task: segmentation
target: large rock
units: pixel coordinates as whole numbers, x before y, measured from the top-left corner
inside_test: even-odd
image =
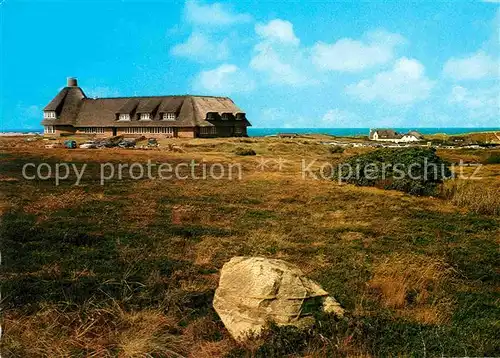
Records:
[[[342,316],[344,311],[337,301],[333,298],[315,282],[305,277],[297,267],[285,261],[276,259],[268,259],[261,257],[234,257],[225,264],[221,271],[219,286],[216,290],[213,305],[228,330],[235,339],[243,340],[249,335],[258,335],[269,320],[279,325],[292,325],[300,327],[310,326],[314,321],[313,312],[320,310]]]

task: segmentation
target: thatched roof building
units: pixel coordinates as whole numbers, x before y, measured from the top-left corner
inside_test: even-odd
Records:
[[[83,91],[77,84],[76,79],[70,78],[66,87],[62,89],[44,109],[44,118],[42,122],[46,134],[83,133],[106,134],[112,135],[123,134],[140,134],[144,133],[161,135],[191,137],[206,136],[246,136],[246,127],[251,125],[246,118],[246,114],[229,97],[181,95],[132,97],[98,98],[88,98]]]
[[[401,134],[392,129],[370,129],[369,139],[377,141],[405,142],[417,142],[423,139],[423,135],[416,131],[410,131],[405,134]]]

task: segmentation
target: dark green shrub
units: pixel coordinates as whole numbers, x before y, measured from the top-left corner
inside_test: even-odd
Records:
[[[334,168],[332,179],[361,186],[374,186],[386,189],[395,189],[415,195],[436,195],[438,185],[445,179],[451,177],[451,172],[447,163],[437,156],[434,148],[382,148],[371,152],[354,156]]]
[[[332,154],[341,154],[343,153],[345,149],[343,147],[339,146],[333,146],[329,148],[329,152]]]
[[[252,149],[248,149],[239,147],[237,148],[236,148],[234,152],[236,155],[245,156],[251,156],[256,155],[256,152]]]
[[[500,164],[500,153],[491,153],[483,162],[483,164]]]

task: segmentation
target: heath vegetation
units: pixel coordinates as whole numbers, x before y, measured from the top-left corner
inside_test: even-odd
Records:
[[[328,146],[313,137],[297,140],[267,139],[161,140],[159,150],[102,149],[90,150],[45,149],[41,143],[2,137],[0,188],[3,194],[1,203],[2,299],[2,357],[303,357],[347,356],[364,357],[409,356],[499,356],[500,268],[500,224],[498,195],[500,164],[484,164],[481,181],[458,179],[441,183],[442,179],[414,186],[406,183],[370,183],[360,186],[301,177],[300,158],[342,163],[369,152],[369,159],[406,158],[406,154],[349,147],[333,156]],[[243,344],[233,341],[213,309],[212,301],[222,265],[235,255],[258,255],[290,261],[334,296],[348,312],[343,320],[321,314],[314,328],[302,332],[290,327],[270,327],[260,339]],[[99,185],[99,164],[106,162],[188,162],[194,159],[212,163],[240,163],[243,174],[241,180],[148,179],[134,180],[127,176]],[[54,164],[61,161],[89,165],[78,187],[70,177],[56,186],[53,180],[25,180],[20,173],[25,162]],[[474,152],[417,150],[411,155],[438,163],[453,163],[463,155],[480,163],[484,155],[493,155],[493,150]],[[254,149],[256,156],[234,156],[236,148]],[[416,196],[409,193],[428,194],[427,190],[439,193],[434,196]],[[162,150],[173,143],[183,151]],[[471,174],[476,167],[466,166],[464,174]]]

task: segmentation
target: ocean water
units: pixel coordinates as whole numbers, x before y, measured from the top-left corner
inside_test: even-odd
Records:
[[[314,134],[326,134],[336,136],[366,136],[369,134],[370,128],[258,128],[248,127],[248,135],[251,137],[256,137],[274,135],[281,133]],[[500,127],[482,128],[458,128],[453,127],[449,128],[392,128],[400,133],[405,133],[411,130],[416,130],[423,134],[433,134],[442,133],[450,135],[464,134],[473,132],[500,131]]]
[[[336,136],[366,136],[369,134],[370,128],[262,128],[248,127],[248,135],[251,137],[257,137],[275,135],[279,133],[315,134],[324,134]],[[442,133],[450,135],[455,135],[474,132],[496,131],[500,133],[500,127],[480,128],[457,128],[459,127],[441,128],[437,127],[435,128],[392,128],[398,132],[404,133],[410,130],[416,130],[423,134],[431,134]],[[0,133],[42,133],[43,129],[8,129],[10,130],[1,129]]]

